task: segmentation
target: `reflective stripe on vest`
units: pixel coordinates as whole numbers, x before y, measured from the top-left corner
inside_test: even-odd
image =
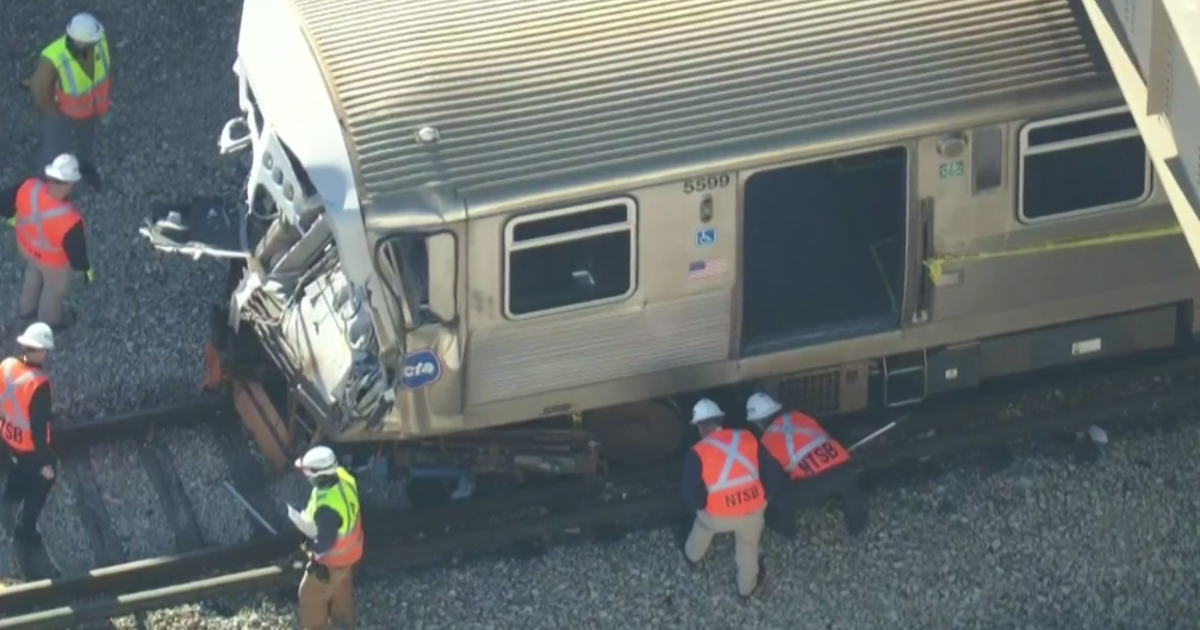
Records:
[[[39,262],[54,267],[69,266],[69,260],[63,247],[62,240],[75,222],[65,229],[55,230],[54,243],[47,233],[48,223],[62,218],[73,219],[79,216],[71,202],[55,200],[59,205],[43,208],[43,194],[46,188],[46,183],[39,180],[30,180],[21,189],[24,195],[18,195],[18,209],[15,228],[19,244],[25,253]]]
[[[701,474],[708,492],[708,498],[705,509],[712,517],[740,517],[762,509],[766,502],[765,490],[760,482],[757,458],[758,444],[751,433],[747,442],[742,441],[747,432],[722,429],[707,436],[693,447],[701,462]],[[740,466],[745,470],[736,472],[734,466]]]
[[[335,543],[326,553],[314,554],[314,560],[330,568],[339,568],[353,565],[361,559],[363,548],[363,537],[356,480],[343,468],[339,467],[337,473],[340,482],[329,488],[320,490],[314,489],[306,510],[309,517],[313,519],[318,508],[328,507],[338,513],[342,521]]]
[[[48,45],[41,54],[54,64],[58,72],[58,79],[55,96],[61,113],[73,119],[83,120],[106,115],[110,107],[110,80],[109,71],[111,63],[106,35],[95,46],[94,60],[92,76],[88,76],[82,65],[71,53],[67,46],[66,35]]]
[[[792,479],[818,474],[824,469],[837,466],[849,460],[849,454],[821,428],[815,420],[802,414],[793,412],[782,415],[774,420],[764,433],[763,438],[764,446],[783,467]],[[817,457],[807,465],[803,462],[815,453]],[[798,446],[798,437],[803,439],[803,446]],[[808,427],[799,426],[803,424],[812,424]]]
[[[38,370],[24,365],[17,359],[9,358],[0,363],[0,374],[2,390],[0,394],[0,426],[0,434],[13,451],[20,453],[34,452],[34,444],[28,406],[29,400],[22,400],[19,394],[23,387],[31,383],[36,383],[45,376]],[[24,368],[24,372],[14,379],[13,371],[19,366]]]
[[[778,419],[768,427],[767,432],[772,433],[783,434],[789,457],[785,470],[789,473],[793,472],[802,460],[818,448],[829,441],[828,435],[823,431],[816,431],[795,426],[790,413]],[[811,439],[804,447],[797,449],[795,439],[798,434]]]
[[[716,482],[709,487],[709,491],[721,491],[739,487],[758,480],[758,473],[756,466],[740,453],[738,449],[743,433],[739,431],[734,433],[732,441],[727,444],[710,436],[700,441],[721,451],[726,457],[725,462]],[[750,472],[746,474],[735,478],[730,478],[735,463],[740,463]]]

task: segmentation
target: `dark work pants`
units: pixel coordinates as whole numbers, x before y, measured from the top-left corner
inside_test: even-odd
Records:
[[[845,464],[816,476],[790,481],[768,505],[767,524],[771,529],[788,538],[796,537],[796,510],[815,507],[833,495],[840,495],[844,520],[847,531],[853,537],[865,528],[867,521],[867,508],[865,495],[858,484],[857,475],[851,465]]]
[[[17,508],[17,518],[14,530],[14,539],[36,539],[38,520],[52,488],[54,481],[45,479],[41,473],[42,465],[29,457],[22,457],[14,455],[11,460],[3,496],[5,506]]]

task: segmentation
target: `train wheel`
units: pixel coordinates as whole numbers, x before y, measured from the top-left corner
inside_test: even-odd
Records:
[[[678,451],[683,435],[683,427],[676,410],[668,405],[654,401],[644,401],[591,411],[584,414],[584,428],[594,434],[601,442],[601,452],[605,458],[616,464],[631,465],[651,463],[663,460]]]

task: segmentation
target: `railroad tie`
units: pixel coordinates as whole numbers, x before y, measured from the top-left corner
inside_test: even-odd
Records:
[[[214,440],[218,445],[229,472],[229,480],[239,494],[243,496],[276,531],[291,531],[292,525],[283,521],[282,508],[273,501],[267,491],[268,481],[263,467],[248,449],[248,442],[240,429],[236,427],[213,427],[210,431]],[[272,534],[251,516],[247,515],[247,519],[254,529],[254,536],[271,536]]]
[[[70,487],[76,501],[80,521],[92,545],[93,556],[97,566],[107,566],[123,563],[127,557],[125,548],[114,528],[103,498],[103,491],[96,480],[96,476],[86,451],[80,451],[69,457],[64,457],[60,463],[65,473],[65,481]]]
[[[157,494],[165,516],[173,531],[176,551],[183,553],[200,549],[207,546],[198,523],[195,513],[176,468],[172,463],[173,456],[167,447],[160,441],[152,437],[138,444],[139,454]]]

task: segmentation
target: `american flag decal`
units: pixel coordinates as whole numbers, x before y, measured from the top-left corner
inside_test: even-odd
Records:
[[[713,276],[724,272],[726,267],[726,262],[724,258],[718,258],[713,260],[703,261],[697,261],[689,264],[687,278],[690,280],[699,279]]]

